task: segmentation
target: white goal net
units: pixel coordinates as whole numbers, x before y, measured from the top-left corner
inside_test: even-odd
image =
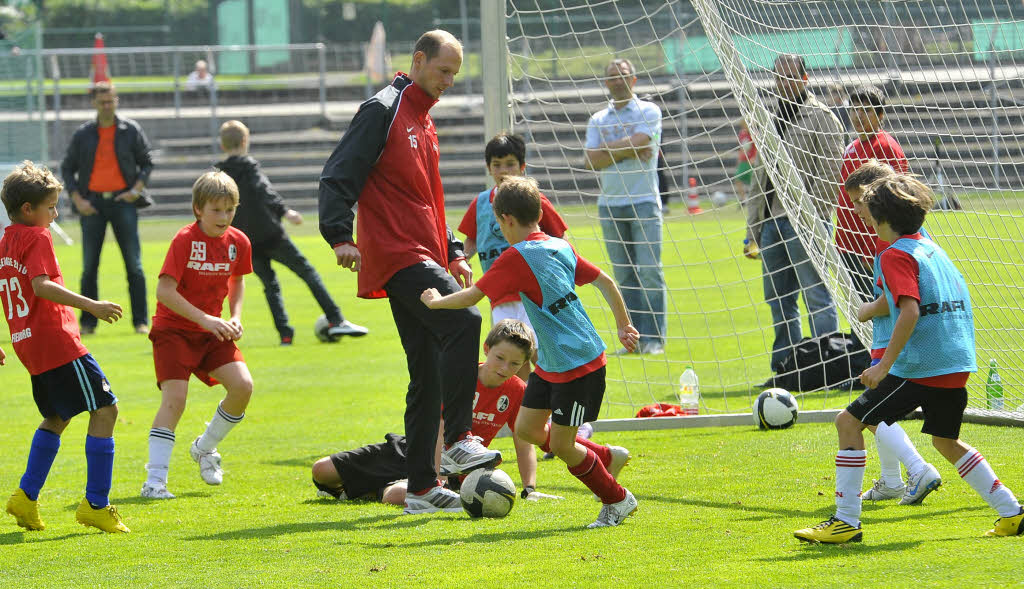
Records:
[[[627,417],[654,401],[677,403],[678,377],[690,365],[699,374],[703,414],[748,411],[762,384],[772,376],[772,348],[778,323],[766,301],[763,262],[742,255],[748,228],[742,196],[765,192],[762,187],[737,182],[740,129],[744,121],[757,148],[753,179],[766,181],[833,303],[840,330],[870,343],[870,325],[857,322],[855,278],[843,261],[835,237],[843,148],[858,137],[852,125],[848,93],[867,84],[880,89],[888,103],[880,125],[903,147],[911,171],[927,183],[943,203],[924,223],[931,237],[945,249],[968,280],[974,312],[979,371],[968,384],[972,409],[1014,413],[1024,402],[1024,276],[1019,244],[1024,240],[1024,5],[1017,1],[953,2],[694,0],[509,0],[505,6],[509,87],[508,114],[513,130],[528,139],[527,169],[570,224],[569,239],[582,254],[612,273],[614,250],[652,245],[636,233],[615,242],[600,221],[610,212],[599,206],[602,190],[599,174],[585,165],[589,117],[610,108],[606,69],[613,58],[629,59],[636,74],[635,94],[656,104],[662,112],[660,145],[664,158],[660,189],[668,198],[662,209],[660,252],[666,293],[664,354],[609,356],[605,417]],[[799,55],[806,70],[808,92],[832,111],[839,125],[833,134],[800,119],[781,129],[776,116],[780,95],[772,70],[779,54]],[[825,386],[802,386],[801,409],[841,408],[855,395],[847,378],[833,383],[843,364],[858,363],[844,349],[828,366]],[[600,296],[582,289],[592,319],[613,342],[615,325]],[[1002,398],[988,398],[986,383],[993,360],[1001,378]],[[803,297],[798,297],[803,337],[813,335]],[[794,301],[776,293],[767,297],[786,309]],[[647,293],[633,282],[622,287]]]

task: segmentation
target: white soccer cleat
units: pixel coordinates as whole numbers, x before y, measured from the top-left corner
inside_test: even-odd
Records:
[[[440,486],[436,486],[421,497],[407,492],[403,514],[410,515],[439,512],[459,512],[463,511],[459,494],[455,492]]]
[[[616,526],[620,524],[628,517],[634,513],[638,507],[638,502],[632,493],[626,488],[626,495],[624,499],[616,503],[603,505],[598,517],[596,521],[586,526],[590,529],[604,527]]]
[[[141,491],[140,496],[144,498],[155,499],[174,499],[176,496],[170,492],[164,484],[156,484],[147,482],[143,484]]]
[[[502,459],[500,451],[490,450],[483,446],[481,437],[471,435],[457,442],[443,452],[441,458],[440,475],[447,476],[466,474],[479,468],[488,467],[494,467],[501,463]]]
[[[900,501],[900,505],[907,505],[920,504],[928,494],[937,489],[942,483],[941,476],[935,467],[930,464],[926,464],[926,468],[917,476],[909,477],[906,486],[905,493]]]
[[[332,324],[327,330],[327,334],[332,338],[339,338],[343,336],[359,337],[368,334],[368,328],[352,323],[347,320],[345,320],[338,324]]]
[[[886,485],[884,480],[874,480],[871,488],[863,492],[862,499],[868,501],[879,501],[896,499],[904,497],[906,485],[902,484],[897,487],[890,487]]]
[[[323,490],[318,489],[316,495],[319,498],[329,499],[333,500],[342,501],[347,501],[348,497],[344,491],[339,492],[338,494],[334,494]]]
[[[200,467],[200,474],[203,480],[209,485],[220,485],[223,480],[223,471],[221,467],[221,457],[216,449],[208,453],[203,452],[198,448],[197,444],[200,438],[198,436],[190,447],[190,454],[192,458]]]

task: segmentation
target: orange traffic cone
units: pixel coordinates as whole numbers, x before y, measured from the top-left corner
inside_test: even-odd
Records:
[[[702,211],[699,204],[699,198],[697,190],[697,179],[692,176],[689,180],[689,191],[687,195],[687,207],[688,213],[693,214],[701,213]]]
[[[106,53],[100,52],[92,54],[92,59],[90,77],[92,86],[99,82],[104,81],[109,82],[111,81]],[[105,49],[105,44],[102,33],[96,33],[94,40],[94,49]]]

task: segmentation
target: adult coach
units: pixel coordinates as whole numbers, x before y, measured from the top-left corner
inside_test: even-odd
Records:
[[[662,218],[657,171],[657,163],[662,125],[660,108],[654,103],[639,99],[632,91],[637,80],[632,63],[626,59],[615,59],[607,66],[605,83],[611,96],[608,107],[592,115],[588,123],[585,150],[585,162],[588,168],[598,171],[601,189],[598,204],[599,219],[615,278],[622,292],[630,318],[640,334],[638,353],[663,354],[666,330],[665,283],[661,262]]]
[[[747,240],[761,249],[764,297],[771,310],[775,334],[771,357],[771,370],[778,373],[794,345],[802,339],[801,320],[797,297],[802,292],[809,314],[812,336],[817,337],[838,330],[838,318],[833,300],[794,230],[765,166],[755,168],[750,197],[747,201]],[[808,81],[804,59],[798,55],[782,54],[774,62],[775,85],[779,96],[774,114],[776,130],[788,146],[797,170],[822,222],[829,223],[837,202],[840,161],[844,152],[845,134],[839,119],[807,89]],[[750,257],[749,245],[743,249]]]
[[[405,428],[409,486],[406,513],[436,512],[459,502],[458,494],[438,486],[433,454],[443,407],[445,450],[442,455],[441,474],[458,474],[500,462],[501,452],[487,450],[471,432],[473,398],[476,385],[481,318],[477,309],[432,311],[420,302],[420,293],[432,287],[447,295],[472,282],[472,272],[464,256],[463,247],[446,224],[437,135],[428,111],[451,85],[462,64],[462,45],[447,31],[435,30],[423,34],[415,44],[410,74],[398,73],[392,83],[360,106],[347,131],[325,165],[320,179],[319,208],[321,234],[334,249],[339,265],[358,272],[358,296],[365,298],[388,298],[406,356],[410,381],[406,397]],[[353,242],[353,207],[358,203],[357,240]]]
[[[98,270],[107,224],[111,225],[125,264],[133,324],[137,333],[147,334],[149,322],[146,283],[141,260],[141,250],[138,232],[138,200],[153,168],[149,143],[142,129],[136,121],[115,115],[118,99],[114,86],[108,82],[99,82],[89,91],[97,118],[83,124],[74,132],[61,167],[61,173],[75,210],[80,214],[83,254],[83,269],[81,279],[81,292],[83,296],[98,300]],[[96,330],[97,318],[85,312],[80,315],[81,334],[91,334]]]

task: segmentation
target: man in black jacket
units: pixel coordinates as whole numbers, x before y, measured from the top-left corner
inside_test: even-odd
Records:
[[[295,225],[302,223],[302,216],[296,211],[287,208],[283,200],[260,169],[258,161],[248,155],[249,130],[241,121],[231,120],[220,127],[220,145],[228,157],[214,165],[234,179],[239,189],[239,207],[231,224],[248,236],[252,245],[252,262],[254,272],[264,285],[264,291],[282,345],[291,345],[295,330],[290,326],[279,283],[270,261],[281,263],[301,278],[307,285],[330,323],[326,334],[329,341],[335,341],[343,335],[360,336],[368,333],[367,328],[352,323],[344,319],[340,309],[329,294],[318,273],[287,235],[281,222],[282,216]]]
[[[118,102],[116,91],[110,82],[99,82],[89,92],[97,112],[96,119],[83,124],[74,133],[61,166],[62,177],[75,209],[81,216],[83,259],[81,290],[83,296],[98,300],[98,267],[107,225],[111,225],[125,263],[133,323],[137,333],[147,334],[149,320],[145,276],[142,268],[137,209],[146,200],[138,201],[153,168],[148,139],[136,121],[115,115]],[[82,335],[95,332],[97,318],[83,311],[80,318]]]

